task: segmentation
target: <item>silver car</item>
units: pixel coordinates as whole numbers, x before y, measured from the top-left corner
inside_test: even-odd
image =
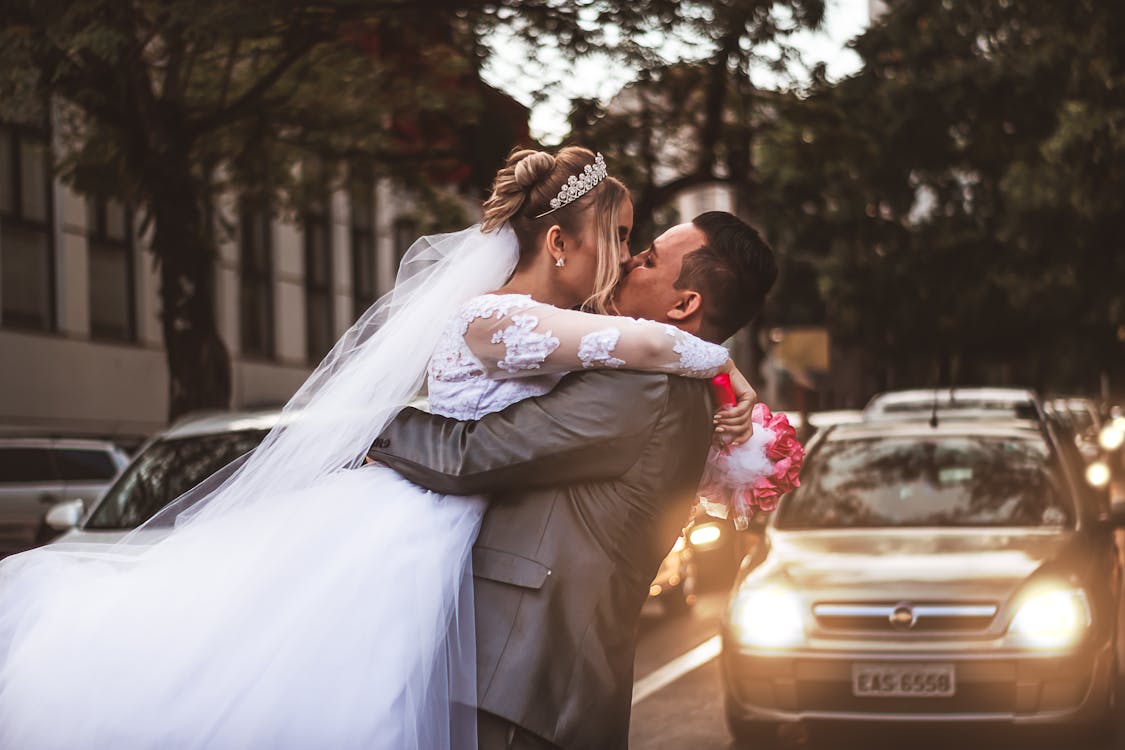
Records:
[[[1104,736],[1112,732],[1119,668],[1116,650],[1122,569],[1113,531],[1125,524],[1125,513],[1086,492],[1053,433],[1025,420],[944,419],[932,427],[928,420],[880,421],[834,427],[811,444],[798,491],[783,498],[758,544],[744,562],[722,626],[722,666],[728,724],[736,738],[766,745],[784,727],[825,721],[857,723],[887,722],[982,723],[1067,726],[1073,732]]]
[[[174,426],[148,442],[87,515],[78,503],[63,503],[52,509],[46,521],[54,530],[67,532],[56,542],[115,542],[146,521],[167,504],[234,460],[255,448],[278,421],[279,411],[251,413],[226,413],[189,419]]]
[[[47,542],[52,534],[43,522],[51,507],[69,501],[83,508],[92,506],[128,462],[128,454],[109,441],[68,438],[31,437],[0,437],[0,558],[23,551]]]

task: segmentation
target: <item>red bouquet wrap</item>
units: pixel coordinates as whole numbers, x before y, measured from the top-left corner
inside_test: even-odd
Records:
[[[799,474],[804,461],[805,452],[786,416],[772,413],[765,404],[758,403],[753,408],[751,417],[755,430],[749,441],[737,446],[712,448],[699,493],[702,504],[708,513],[721,517],[731,517],[736,528],[745,529],[755,511],[774,511],[781,496],[799,486]],[[720,406],[733,405],[736,401],[728,375],[719,375],[712,382],[712,387]]]

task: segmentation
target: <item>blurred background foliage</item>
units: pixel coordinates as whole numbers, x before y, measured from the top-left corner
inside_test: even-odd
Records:
[[[726,47],[721,22],[713,28],[715,55],[698,63],[648,66],[611,112],[590,101],[577,101],[572,118],[573,136],[629,160],[628,180],[637,198],[640,229],[658,224],[653,214],[678,188],[718,180],[734,187],[739,211],[763,226],[783,258],[783,275],[767,317],[770,325],[827,325],[836,344],[858,350],[874,389],[959,383],[1027,383],[1046,389],[1097,392],[1102,373],[1125,373],[1125,131],[1125,5],[1118,3],[1025,3],[1012,0],[896,0],[851,44],[863,60],[859,72],[836,83],[814,68],[809,84],[756,88],[747,69],[767,62],[754,54],[764,36],[752,33]],[[819,10],[794,7],[793,18],[816,24]],[[780,72],[787,69],[788,54],[772,57]]]
[[[575,100],[567,139],[602,150],[635,193],[640,244],[662,226],[661,213],[680,190],[717,181],[732,188],[736,210],[763,227],[782,257],[783,275],[768,315],[770,325],[827,325],[835,341],[859,351],[876,387],[962,382],[1024,382],[1048,388],[1095,390],[1100,372],[1125,372],[1125,100],[1125,4],[1078,0],[1066,4],[989,0],[894,0],[853,44],[863,61],[857,74],[832,82],[821,67],[800,78],[792,34],[821,24],[825,0],[427,0],[246,0],[8,0],[0,6],[0,118],[43,118],[43,102],[53,102],[59,174],[83,192],[114,195],[142,210],[152,231],[152,252],[161,269],[163,316],[175,414],[230,403],[230,364],[214,321],[215,195],[229,191],[268,199],[280,211],[300,213],[313,185],[372,169],[416,191],[430,205],[428,229],[465,221],[449,191],[481,195],[509,147],[531,140],[509,111],[519,106],[481,78],[499,32],[535,53],[549,48],[564,63],[595,52],[637,71],[636,79],[611,101]],[[674,61],[659,51],[671,38],[693,51]],[[751,73],[772,70],[777,85],[756,86]],[[313,161],[335,166],[310,179]]]
[[[791,262],[814,268],[829,324],[836,337],[861,347],[883,375],[877,386],[977,382],[1024,382],[1047,389],[1097,391],[1100,373],[1125,373],[1125,52],[1125,4],[1084,1],[1069,4],[984,1],[910,0],[897,3],[853,43],[863,60],[862,70],[835,85],[817,81],[807,93],[782,97],[759,150],[763,189],[757,214]],[[783,292],[774,298],[783,307],[792,296]]]

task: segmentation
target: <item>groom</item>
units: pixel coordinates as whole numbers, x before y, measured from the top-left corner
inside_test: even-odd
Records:
[[[492,501],[473,551],[477,649],[478,734],[480,750],[548,748],[603,749],[627,747],[636,625],[652,579],[687,519],[711,440],[713,405],[706,381],[622,370],[571,373],[548,395],[520,402],[476,422],[460,422],[409,409],[399,414],[368,454],[421,486],[446,494],[489,494]],[[622,314],[666,322],[711,341],[723,342],[756,315],[777,274],[772,252],[757,231],[729,213],[711,211],[670,229],[629,262],[616,301]]]

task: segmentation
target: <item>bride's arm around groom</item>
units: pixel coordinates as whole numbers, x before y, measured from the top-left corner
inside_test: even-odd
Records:
[[[471,423],[432,415],[412,408],[405,409],[382,434],[368,456],[391,467],[412,481],[440,493],[462,495],[503,492],[619,477],[635,463],[661,415],[669,395],[669,375],[607,370],[569,375],[552,393],[516,404]]]

